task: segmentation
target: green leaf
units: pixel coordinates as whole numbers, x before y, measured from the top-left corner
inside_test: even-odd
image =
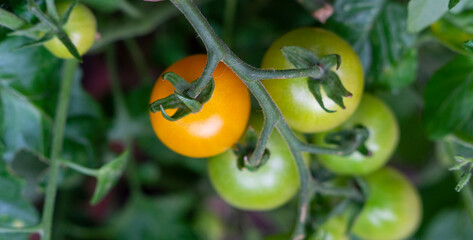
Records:
[[[440,138],[455,131],[473,120],[473,89],[473,59],[465,56],[459,56],[434,73],[431,79],[426,85],[424,98],[425,102],[424,117],[424,123],[427,134],[431,138]]]
[[[448,9],[451,9],[455,7],[460,1],[461,0],[450,0],[448,5]]]
[[[179,194],[169,195],[159,198],[151,198],[140,196],[133,197],[128,203],[121,213],[114,219],[112,227],[114,235],[113,239],[121,240],[138,239],[155,239],[178,240],[186,239],[191,240],[197,239],[190,226],[184,222],[185,218],[190,212],[191,208],[195,201],[193,195],[189,194]]]
[[[22,183],[19,179],[14,177],[6,171],[0,171],[0,187],[2,190],[0,194],[0,227],[16,227],[31,226],[38,223],[39,217],[37,212],[33,205],[22,198],[21,193]],[[28,234],[20,233],[0,233],[0,239],[28,239]]]
[[[444,210],[436,215],[430,222],[425,231],[425,233],[422,239],[427,240],[434,240],[457,239],[469,239],[473,234],[473,230],[471,221],[468,216],[466,211],[463,209],[452,209],[450,210]]]
[[[337,0],[334,4],[335,15],[328,21],[328,27],[336,32],[349,42],[357,53],[362,62],[366,77],[366,82],[369,88],[381,88],[390,89],[403,87],[412,83],[415,79],[417,71],[417,58],[416,50],[414,48],[415,37],[407,32],[406,27],[406,19],[407,13],[405,7],[399,4],[383,0],[363,0],[359,1],[341,0]]]
[[[335,112],[337,111],[327,109],[324,104],[323,100],[322,99],[321,86],[322,88],[322,82],[321,80],[309,79],[308,82],[308,87],[310,91],[313,95],[318,103],[324,111],[331,113]]]
[[[14,14],[2,8],[0,8],[0,26],[3,26],[12,30],[15,30],[21,27],[27,23],[25,21]]]
[[[90,203],[94,205],[101,201],[112,188],[116,183],[123,173],[126,167],[130,152],[126,151],[112,161],[108,163],[102,167],[98,170],[97,180],[97,184],[95,188],[94,194],[90,202]]]
[[[465,41],[463,44],[464,49],[473,54],[473,40],[467,40],[469,41]]]
[[[407,28],[409,32],[414,33],[419,32],[442,17],[448,10],[450,0],[411,0],[408,5],[408,9]]]

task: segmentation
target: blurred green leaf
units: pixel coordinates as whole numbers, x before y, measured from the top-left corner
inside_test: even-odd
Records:
[[[448,63],[434,74],[430,81],[426,84],[424,99],[425,99],[424,122],[426,131],[430,138],[440,138],[450,133],[455,131],[473,120],[473,89],[473,59],[465,56],[459,56]]]
[[[406,29],[406,20],[407,12],[404,6],[384,0],[364,0],[360,1],[338,0],[334,4],[334,13],[333,17],[329,19],[328,27],[332,29],[339,34],[350,43],[359,56],[364,68],[368,87],[373,87],[391,89],[400,88],[411,84],[415,79],[417,71],[417,50],[413,48],[415,40],[415,36],[408,33]]]
[[[448,10],[449,0],[411,0],[408,6],[408,10],[407,27],[408,31],[413,33],[418,32],[422,30],[442,17]]]
[[[38,213],[32,204],[23,199],[21,195],[22,182],[18,178],[14,177],[8,172],[4,170],[0,170],[0,189],[3,189],[0,193],[0,227],[18,227],[31,226],[37,223],[39,219]],[[20,233],[0,233],[0,239],[7,239],[11,240],[22,239],[28,239],[28,234]]]
[[[469,40],[465,42],[463,44],[464,49],[473,54],[473,40]]]
[[[436,215],[428,226],[423,237],[420,239],[427,240],[457,240],[470,239],[473,234],[473,230],[471,222],[467,215],[465,211],[457,209],[451,210],[445,210]]]
[[[102,167],[98,171],[98,175],[96,176],[97,180],[97,184],[92,198],[90,202],[92,204],[96,204],[101,201],[112,188],[116,183],[123,173],[126,167],[130,152],[126,151],[116,158]]]
[[[158,198],[150,198],[142,196],[136,196],[131,199],[123,210],[116,217],[113,222],[113,227],[115,235],[113,239],[120,240],[127,240],[131,239],[150,240],[158,239],[175,240],[180,240],[184,239],[189,240],[197,239],[191,227],[184,222],[185,217],[189,212],[195,200],[192,194],[186,193],[181,193]]]

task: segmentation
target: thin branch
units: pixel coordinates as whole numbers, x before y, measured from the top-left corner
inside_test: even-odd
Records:
[[[62,73],[60,94],[58,99],[55,117],[54,128],[54,133],[52,141],[51,159],[48,182],[46,189],[46,196],[43,209],[42,223],[43,229],[43,240],[50,240],[52,232],[52,225],[57,188],[57,181],[60,163],[59,161],[60,155],[62,151],[64,134],[66,122],[67,111],[71,94],[71,91],[78,62],[74,60],[65,60]]]
[[[222,59],[220,52],[215,53],[211,51],[208,52],[207,62],[202,74],[200,78],[194,81],[196,83],[192,85],[191,90],[190,88],[187,92],[188,96],[192,98],[196,98],[203,90],[208,84],[209,83],[213,73],[215,70],[218,64]]]

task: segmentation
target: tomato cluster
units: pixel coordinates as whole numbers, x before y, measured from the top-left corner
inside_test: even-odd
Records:
[[[369,131],[369,137],[363,146],[366,151],[358,150],[348,156],[318,155],[321,164],[334,173],[347,176],[361,175],[369,189],[365,204],[353,227],[353,233],[364,239],[400,239],[410,236],[418,227],[421,214],[421,205],[419,196],[415,188],[402,174],[391,168],[384,167],[394,151],[399,138],[399,131],[396,119],[390,109],[379,99],[369,94],[363,94],[364,82],[361,64],[356,54],[345,41],[333,33],[317,28],[301,28],[290,32],[274,42],[264,56],[262,67],[269,69],[288,69],[294,67],[279,50],[284,46],[295,46],[304,48],[319,58],[329,54],[337,54],[341,56],[342,63],[340,67],[329,69],[337,74],[342,84],[351,94],[351,98],[343,98],[345,109],[337,104],[322,90],[322,100],[326,107],[337,111],[333,113],[324,110],[317,102],[307,83],[310,79],[302,78],[262,81],[269,94],[275,102],[290,127],[297,132],[315,134],[310,138],[316,144],[329,147],[332,145],[325,142],[326,136],[337,131],[351,129],[361,125]],[[246,210],[270,210],[287,203],[296,193],[299,187],[299,179],[297,169],[289,148],[277,131],[272,131],[266,146],[270,153],[268,161],[255,170],[239,167],[237,153],[231,149],[241,139],[250,120],[249,127],[259,132],[263,123],[263,116],[259,113],[250,114],[250,96],[246,87],[234,72],[223,63],[219,63],[213,74],[215,89],[209,101],[203,105],[202,110],[175,121],[169,121],[159,112],[150,114],[153,129],[160,140],[169,148],[183,155],[191,157],[208,157],[208,170],[211,183],[222,198],[234,207]],[[206,55],[195,55],[182,59],[171,66],[164,72],[174,72],[189,82],[199,78],[206,64]],[[335,218],[325,224],[319,231],[336,239],[346,239],[346,218]],[[171,83],[160,77],[154,86],[150,101],[154,102],[172,94],[176,91]],[[172,114],[177,110],[167,109],[166,114]],[[317,234],[312,239],[319,239]]]

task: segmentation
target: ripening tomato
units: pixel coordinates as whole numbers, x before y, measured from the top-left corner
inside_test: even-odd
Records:
[[[276,208],[288,202],[297,192],[300,184],[296,165],[291,153],[284,140],[276,130],[273,131],[266,146],[270,152],[270,156],[266,163],[255,171],[250,171],[246,169],[240,170],[237,166],[237,157],[233,151],[229,150],[208,160],[208,169],[210,180],[219,195],[227,202],[234,207],[245,210],[268,210]],[[259,114],[253,113],[249,125],[259,132],[264,118]],[[304,157],[308,159],[307,153]]]
[[[387,105],[377,98],[371,95],[365,93],[357,110],[350,118],[337,129],[327,132],[315,135],[314,142],[323,146],[330,146],[324,140],[327,134],[344,129],[351,129],[357,125],[362,125],[368,129],[369,133],[369,137],[365,143],[368,149],[373,153],[369,156],[362,155],[360,152],[355,152],[347,156],[327,155],[317,155],[321,163],[335,173],[352,175],[357,174],[367,174],[376,170],[385,165],[393,153],[397,145],[399,137],[399,128],[395,116]]]
[[[412,235],[417,229],[421,221],[422,209],[422,205],[419,194],[415,187],[410,183],[406,177],[396,170],[392,168],[384,168],[364,177],[369,189],[369,194],[365,204],[360,214],[355,221],[353,228],[353,233],[360,238],[367,240],[398,240],[405,239]]]
[[[160,112],[150,113],[150,117],[153,128],[159,139],[170,149],[182,155],[192,157],[209,157],[222,153],[236,143],[245,130],[250,112],[250,97],[249,92],[245,85],[234,72],[223,63],[219,63],[213,74],[215,82],[215,88],[210,100],[204,104],[202,109],[198,112],[194,114],[190,114],[176,121],[170,121],[164,118]],[[172,65],[163,72],[173,72],[184,78],[186,81],[191,82],[200,77],[206,64],[207,59],[206,55],[193,55],[182,59]],[[155,84],[151,96],[150,103],[173,94],[174,88],[170,82],[159,77]],[[169,109],[165,112],[171,116],[177,109]]]
[[[90,49],[94,42],[97,30],[96,20],[94,14],[85,5],[78,3],[73,9],[66,24],[63,27],[64,30],[74,44],[80,55],[84,54]],[[73,58],[71,54],[63,44],[56,36],[43,45],[53,54],[57,57],[66,59]],[[56,6],[59,16],[60,16],[66,12],[72,3],[70,2],[60,2]]]
[[[356,109],[360,101],[363,91],[364,82],[363,77],[363,70],[359,58],[348,43],[334,33],[318,28],[301,28],[292,31],[284,35],[275,41],[269,48],[264,56],[262,63],[262,68],[271,69],[290,69],[295,67],[285,59],[280,50],[283,46],[297,46],[305,48],[313,52],[316,56],[321,57],[330,54],[339,54],[341,57],[341,67],[337,70],[333,69],[338,75],[342,83],[347,90],[353,94],[352,98],[343,98],[346,109],[342,109],[326,96],[325,92],[322,91],[322,99],[327,109],[336,110],[336,113],[329,113],[324,111],[320,106],[313,95],[309,90],[307,82],[308,78],[281,79],[275,80],[263,80],[262,82],[269,93],[281,111],[289,126],[298,131],[306,133],[312,133],[326,131],[334,128],[338,126],[351,116]]]

